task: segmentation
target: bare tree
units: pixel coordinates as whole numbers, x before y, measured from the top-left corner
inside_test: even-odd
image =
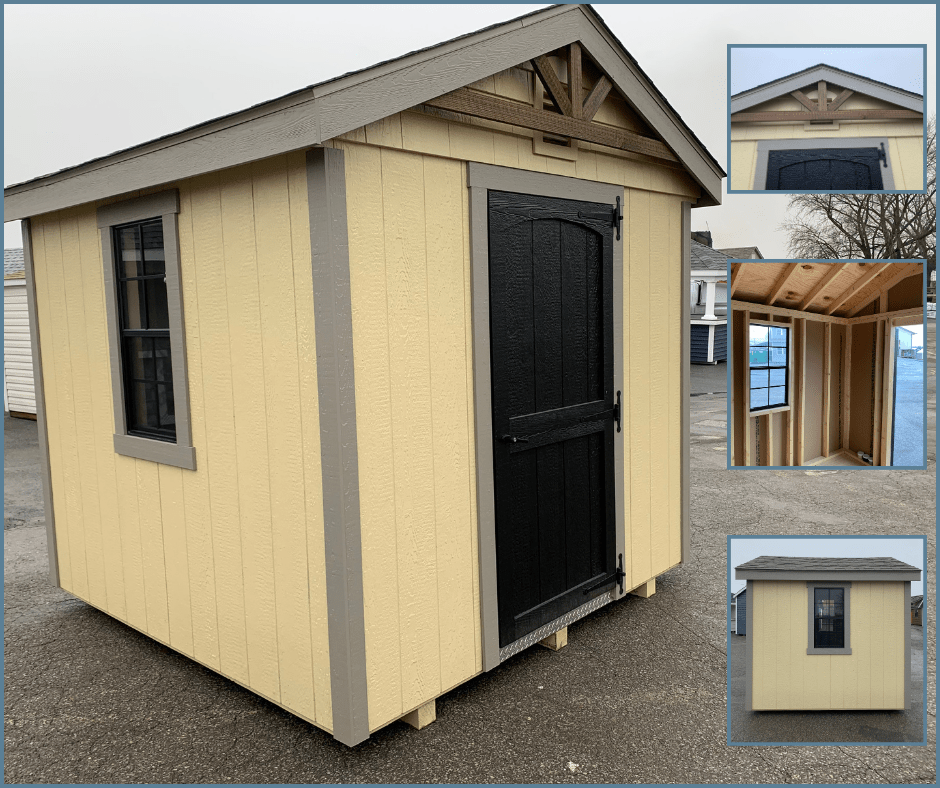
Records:
[[[936,267],[936,124],[935,116],[927,123],[927,187],[924,194],[816,194],[794,195],[787,206],[791,214],[780,227],[788,233],[789,252],[793,258],[814,259],[925,259],[930,271]]]

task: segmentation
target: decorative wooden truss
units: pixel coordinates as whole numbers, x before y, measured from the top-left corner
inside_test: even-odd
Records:
[[[579,42],[574,42],[567,47],[568,75],[567,84],[562,82],[546,54],[532,59],[532,66],[551,101],[552,110],[529,106],[518,102],[486,95],[468,88],[461,88],[425,102],[428,106],[488,120],[526,127],[534,130],[615,148],[670,162],[680,161],[666,145],[658,140],[629,131],[591,122],[612,89],[612,83],[606,75],[601,74],[588,95],[583,98],[583,78],[582,59],[586,57]]]

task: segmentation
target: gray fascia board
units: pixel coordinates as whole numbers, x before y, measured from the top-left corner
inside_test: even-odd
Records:
[[[48,427],[45,406],[45,393],[40,342],[40,327],[38,317],[38,305],[35,280],[35,271],[32,248],[31,224],[29,219],[24,219],[22,229],[26,291],[32,364],[33,368],[40,462],[40,471],[47,542],[47,551],[49,566],[49,579],[54,586],[61,587],[58,562],[48,432]]]
[[[720,204],[722,171],[709,161],[701,145],[684,130],[681,121],[664,105],[646,79],[639,75],[599,25],[585,10],[576,5],[558,7],[417,53],[226,117],[213,122],[51,175],[6,188],[3,196],[6,222],[173,182],[190,177],[313,146],[524,62],[538,55],[581,39],[618,89],[661,136],[708,195],[696,205]]]
[[[761,570],[753,569],[747,570],[735,569],[735,578],[741,580],[785,580],[789,581],[798,580],[826,582],[858,581],[879,582],[905,581],[920,580],[921,570],[871,571],[832,571],[822,572],[809,570],[805,571],[791,570]]]
[[[824,66],[817,67],[782,78],[774,82],[732,96],[729,103],[730,114],[736,113],[789,93],[821,80],[831,84],[889,102],[903,108],[923,113],[923,98],[916,98],[908,92],[873,81],[861,76]]]

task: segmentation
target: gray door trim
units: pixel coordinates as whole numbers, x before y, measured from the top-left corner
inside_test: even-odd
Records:
[[[320,427],[330,671],[334,739],[354,747],[369,737],[360,508],[354,365],[344,159],[341,150],[317,148],[307,151],[306,161],[309,208]]]
[[[851,655],[851,616],[850,612],[851,590],[852,583],[848,581],[807,581],[808,611],[808,633],[806,655]],[[816,587],[829,588],[842,588],[844,592],[844,648],[818,648],[814,646],[814,591]]]
[[[58,563],[48,433],[45,404],[45,394],[40,341],[40,331],[31,234],[31,219],[22,219],[22,231],[30,341],[34,380],[40,459],[40,464],[49,569],[49,579],[54,586],[61,588]]]
[[[884,143],[886,166],[880,164],[883,183],[883,191],[890,191],[894,189],[894,181],[890,150],[889,138],[885,137],[860,138],[845,138],[779,139],[759,140],[757,146],[757,154],[753,190],[766,190],[768,160],[770,151],[812,149],[878,147]]]
[[[624,190],[622,186],[470,162],[468,166],[468,185],[470,192],[470,235],[474,397],[481,623],[483,670],[488,671],[498,666],[523,639],[500,649],[498,623],[494,483],[493,473],[489,279],[487,190],[494,190],[593,202],[613,204],[618,196],[624,205]],[[615,240],[613,252],[614,276],[614,390],[623,391],[623,242]],[[616,549],[619,554],[625,552],[623,488],[619,485],[615,488]],[[615,470],[622,479],[624,466],[623,443],[627,432],[615,433]],[[554,632],[566,625],[564,616],[546,627]],[[601,595],[606,600],[621,597],[618,589],[609,596]]]

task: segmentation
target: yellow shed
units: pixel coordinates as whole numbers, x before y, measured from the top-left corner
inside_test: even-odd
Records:
[[[353,745],[401,717],[419,727],[433,718],[435,698],[537,642],[563,643],[567,624],[628,593],[650,596],[657,576],[688,558],[688,328],[690,208],[720,203],[722,170],[592,8],[572,5],[552,7],[64,171],[5,189],[6,220],[22,219],[35,343],[51,573],[54,583],[87,602]]]
[[[818,65],[730,96],[730,132],[729,189],[737,191],[835,191],[920,191],[924,189],[924,112],[922,95],[823,64]]]
[[[911,582],[920,580],[922,570],[893,558],[826,558],[761,556],[736,567],[735,577],[748,583],[745,710],[903,710],[911,707],[911,647],[910,618]]]

